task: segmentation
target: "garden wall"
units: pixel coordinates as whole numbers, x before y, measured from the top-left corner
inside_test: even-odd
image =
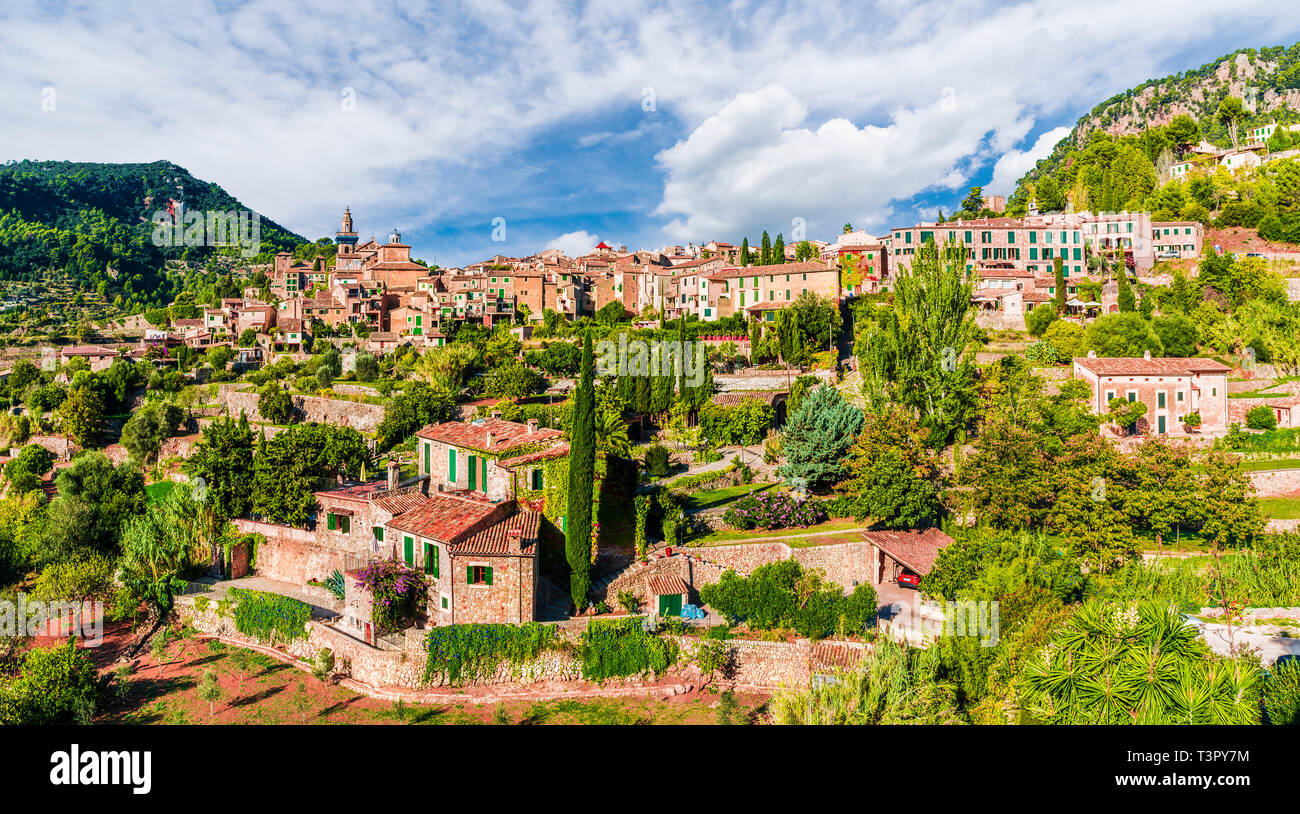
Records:
[[[381,405],[367,404],[315,396],[294,395],[292,399],[298,422],[315,422],[345,427],[351,427],[363,433],[374,433],[383,419],[385,408]],[[267,423],[257,410],[259,396],[255,389],[238,389],[246,385],[219,385],[217,400],[230,416],[238,416],[241,411],[253,422]]]
[[[262,534],[266,540],[257,546],[254,565],[256,574],[269,579],[301,585],[313,579],[324,580],[335,570],[346,571],[355,564],[348,561],[345,552],[318,544],[315,533],[292,527],[240,518],[233,521],[239,532]]]
[[[1247,473],[1255,487],[1259,497],[1284,496],[1300,490],[1300,468],[1290,469],[1252,471]]]
[[[403,649],[378,649],[321,621],[308,621],[306,638],[274,643],[239,633],[232,615],[219,615],[213,602],[200,611],[195,605],[195,596],[178,596],[176,610],[182,621],[202,633],[238,643],[262,647],[272,646],[291,658],[312,661],[323,647],[332,651],[336,660],[336,670],[371,689],[417,690],[448,686],[441,677],[426,685],[422,683],[425,665],[424,637],[421,631],[408,631]],[[868,645],[856,642],[813,642],[800,638],[793,642],[767,642],[748,640],[731,640],[726,643],[733,653],[734,671],[727,678],[718,678],[717,684],[763,690],[808,686],[813,674],[845,666],[843,653],[851,653],[850,661],[855,661]],[[545,652],[541,657],[514,670],[505,664],[492,678],[460,685],[526,686],[552,683],[557,696],[576,684],[591,685],[581,679],[581,668],[571,648]],[[698,669],[689,664],[701,640],[694,637],[676,637],[683,656],[677,666],[668,671],[668,677],[699,678]],[[642,676],[604,682],[604,686],[615,688],[643,683]],[[562,635],[578,636],[579,631],[562,631]]]

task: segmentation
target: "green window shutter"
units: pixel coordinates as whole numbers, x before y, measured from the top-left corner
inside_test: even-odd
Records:
[[[403,536],[403,549],[404,560],[407,565],[414,565],[414,548],[413,539],[408,536]]]
[[[474,580],[474,566],[467,566],[467,584],[473,584]]]
[[[340,531],[345,534],[350,534],[350,518],[347,516],[341,516],[339,519],[339,523]]]
[[[431,466],[430,462],[431,456],[431,444],[426,442],[423,446],[423,474],[431,474]]]
[[[454,448],[448,450],[448,478],[450,482],[455,483],[456,481],[456,452]]]
[[[332,513],[327,513],[327,530],[336,530],[336,516]]]
[[[474,491],[477,487],[477,456],[471,455],[468,458],[467,472],[468,470],[468,482],[467,487],[469,491]]]
[[[488,487],[488,462],[487,458],[481,458],[482,469],[480,489],[486,494]]]
[[[491,586],[493,582],[493,571],[492,567],[486,567],[486,584]]]
[[[440,570],[439,551],[437,545],[432,545],[433,565],[433,576],[437,579],[440,575]]]
[[[376,526],[372,528],[372,532],[375,540],[381,542],[384,540],[384,531],[383,527]]]

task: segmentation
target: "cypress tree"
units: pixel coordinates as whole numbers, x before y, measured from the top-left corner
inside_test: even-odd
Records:
[[[1122,258],[1118,262],[1116,269],[1118,288],[1117,296],[1118,300],[1118,309],[1120,313],[1134,312],[1136,304],[1135,296],[1127,276],[1126,265]]]
[[[772,264],[780,264],[785,262],[785,245],[782,233],[778,233],[773,247],[771,260]]]
[[[575,392],[569,456],[568,497],[566,510],[565,545],[566,559],[570,568],[570,587],[571,597],[578,612],[585,610],[590,582],[590,570],[592,546],[592,519],[595,455],[593,360],[591,334],[585,331],[579,384]]]
[[[771,261],[771,242],[768,233],[764,230],[761,237],[759,265],[768,265]]]
[[[752,261],[747,237],[743,239],[740,254],[739,262],[741,267],[744,267],[750,265]]]
[[[1054,272],[1055,300],[1055,306],[1058,314],[1063,314],[1066,309],[1067,299],[1062,257],[1058,256],[1053,258]]]

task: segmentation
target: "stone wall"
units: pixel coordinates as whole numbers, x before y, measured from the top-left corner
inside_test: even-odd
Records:
[[[273,580],[302,585],[313,579],[324,580],[335,570],[345,571],[356,564],[344,551],[319,545],[313,532],[286,526],[237,518],[234,523],[240,533],[257,533],[267,538],[258,546],[254,563],[256,574]]]
[[[293,395],[292,397],[296,419],[299,423],[316,422],[339,426],[351,427],[363,433],[374,433],[384,417],[384,406],[315,396]],[[247,385],[222,384],[218,386],[217,401],[230,416],[237,416],[242,411],[251,422],[267,423],[257,410],[259,397],[256,390],[247,389]]]
[[[1290,469],[1252,471],[1247,473],[1255,487],[1259,497],[1282,496],[1289,495],[1300,490],[1300,468]]]
[[[378,649],[329,624],[314,619],[307,623],[307,638],[273,644],[277,650],[294,659],[314,660],[321,650],[327,648],[335,655],[337,672],[372,689],[414,690],[448,686],[443,677],[436,677],[428,685],[423,683],[425,663],[424,631],[408,631],[401,649]],[[726,644],[733,654],[734,671],[728,676],[716,678],[719,684],[767,691],[808,685],[814,672],[830,672],[837,666],[818,655],[829,647],[860,656],[868,646],[859,642],[812,642],[800,638],[793,642],[766,642],[750,640],[730,640]],[[504,663],[496,674],[484,680],[464,683],[460,686],[489,685],[532,685],[552,682],[557,696],[579,683],[589,686],[581,677],[581,667],[571,647],[544,652],[537,660],[512,668]],[[195,605],[195,596],[177,597],[177,614],[201,633],[264,649],[272,644],[237,632],[232,615],[220,616],[213,601],[200,611]],[[701,640],[694,637],[677,637],[682,656],[667,676],[687,678],[700,676],[692,661]],[[617,687],[640,683],[643,677],[607,681],[604,686]],[[561,636],[577,637],[581,631],[562,629]]]

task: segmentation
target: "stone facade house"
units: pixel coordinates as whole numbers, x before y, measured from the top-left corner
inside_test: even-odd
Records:
[[[1227,393],[1228,367],[1212,359],[1194,358],[1152,358],[1149,352],[1140,358],[1097,357],[1091,351],[1088,357],[1074,359],[1074,376],[1087,382],[1092,387],[1091,410],[1098,415],[1108,413],[1110,399],[1124,398],[1145,403],[1148,409],[1137,425],[1138,431],[1160,435],[1187,436],[1182,420],[1190,413],[1199,413],[1201,419],[1200,434],[1214,436],[1226,433],[1228,416]]]

